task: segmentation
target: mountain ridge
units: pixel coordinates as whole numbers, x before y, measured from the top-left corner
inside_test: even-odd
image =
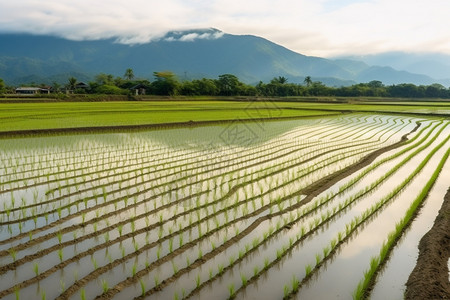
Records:
[[[213,78],[226,73],[234,74],[246,83],[254,84],[260,81],[266,82],[277,76],[284,76],[294,83],[301,83],[306,76],[310,76],[313,80],[336,86],[379,80],[386,84],[407,83],[421,84],[442,83],[428,76],[404,71],[398,71],[391,67],[376,67],[363,62],[351,59],[330,59],[303,55],[261,37],[250,35],[231,35],[212,28],[204,30],[173,31],[155,41],[139,44],[124,44],[114,38],[98,40],[74,41],[52,36],[21,34],[0,34],[0,76],[8,84],[21,84],[27,77],[49,83],[48,80],[72,74],[76,74],[86,81],[93,80],[96,74],[105,73],[122,76],[127,68],[132,68],[136,76],[142,78],[151,78],[154,71],[171,70],[181,79]]]

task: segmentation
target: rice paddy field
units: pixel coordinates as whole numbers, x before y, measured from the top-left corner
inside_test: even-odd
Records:
[[[0,139],[0,299],[347,299],[351,298],[402,299],[407,278],[416,264],[418,241],[431,227],[449,186],[450,170],[450,119],[443,117],[358,112],[288,120],[236,122],[189,128],[175,128],[160,130],[5,138]]]

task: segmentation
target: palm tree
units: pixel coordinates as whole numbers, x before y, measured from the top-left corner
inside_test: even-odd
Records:
[[[77,79],[74,77],[70,77],[68,80],[68,86],[70,90],[74,90],[77,83]]]
[[[283,76],[278,76],[280,77],[274,77],[271,81],[270,83],[273,84],[283,84],[287,83],[288,79],[287,78]]]
[[[126,71],[124,75],[124,78],[128,80],[132,80],[134,77],[134,73],[132,69],[131,68],[127,68],[129,69],[126,69]]]
[[[279,76],[278,78],[278,82],[281,84],[283,84],[287,83],[288,79],[287,78],[283,76]]]
[[[310,87],[312,83],[312,80],[310,76],[306,76],[304,80],[304,84],[305,83],[307,87]]]

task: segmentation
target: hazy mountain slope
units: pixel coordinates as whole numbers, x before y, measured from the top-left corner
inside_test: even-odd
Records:
[[[359,56],[349,56],[345,59],[358,60],[370,65],[385,66],[389,66],[397,70],[401,70],[413,73],[426,75],[432,78],[438,79],[441,81],[444,79],[450,79],[450,55],[435,53],[416,53],[394,52],[388,52],[379,54]]]
[[[405,82],[422,83],[427,84],[434,81],[430,78],[397,71],[391,68],[377,69],[359,61],[349,60],[332,60],[302,55],[260,37],[245,35],[240,36],[221,33],[214,29],[171,32],[158,41],[144,44],[130,45],[118,43],[113,39],[89,41],[73,41],[55,37],[11,34],[0,34],[0,76],[9,84],[25,83],[27,78],[32,78],[35,83],[46,82],[60,78],[59,82],[65,82],[70,74],[75,74],[86,80],[92,80],[95,75],[102,72],[122,76],[127,68],[132,68],[136,76],[151,79],[154,71],[170,70],[176,73],[181,80],[205,77],[214,78],[221,74],[229,73],[234,74],[246,83],[255,83],[261,80],[266,82],[276,76],[285,76],[292,82],[302,82],[305,76],[310,76],[315,80],[320,80],[329,85],[346,85],[361,81],[380,80],[388,84]]]

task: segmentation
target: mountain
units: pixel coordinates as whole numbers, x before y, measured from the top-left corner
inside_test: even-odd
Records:
[[[377,68],[363,62],[346,59],[333,60],[302,55],[260,37],[248,35],[235,35],[227,34],[215,29],[172,32],[158,40],[143,44],[124,44],[115,39],[109,39],[86,41],[76,41],[50,36],[40,36],[24,34],[0,34],[0,76],[7,84],[36,83],[67,82],[67,78],[72,75],[79,80],[88,81],[93,79],[97,73],[105,73],[122,76],[127,68],[132,68],[136,77],[152,79],[154,71],[170,70],[177,74],[180,79],[209,78],[217,78],[220,74],[230,73],[237,76],[246,83],[256,83],[260,80],[267,82],[274,77],[285,76],[291,83],[301,83],[306,76],[311,76],[313,80],[336,86],[347,85],[363,81],[380,80],[387,84],[407,82],[428,84],[435,81],[430,77],[402,72],[389,68]]]
[[[366,64],[374,66],[391,67],[397,70],[426,75],[430,78],[435,78],[434,82],[438,81],[446,85],[450,85],[450,55],[448,55],[437,53],[416,53],[394,52],[386,52],[386,53],[358,56],[351,56],[343,57],[340,59],[357,60],[363,62]]]

